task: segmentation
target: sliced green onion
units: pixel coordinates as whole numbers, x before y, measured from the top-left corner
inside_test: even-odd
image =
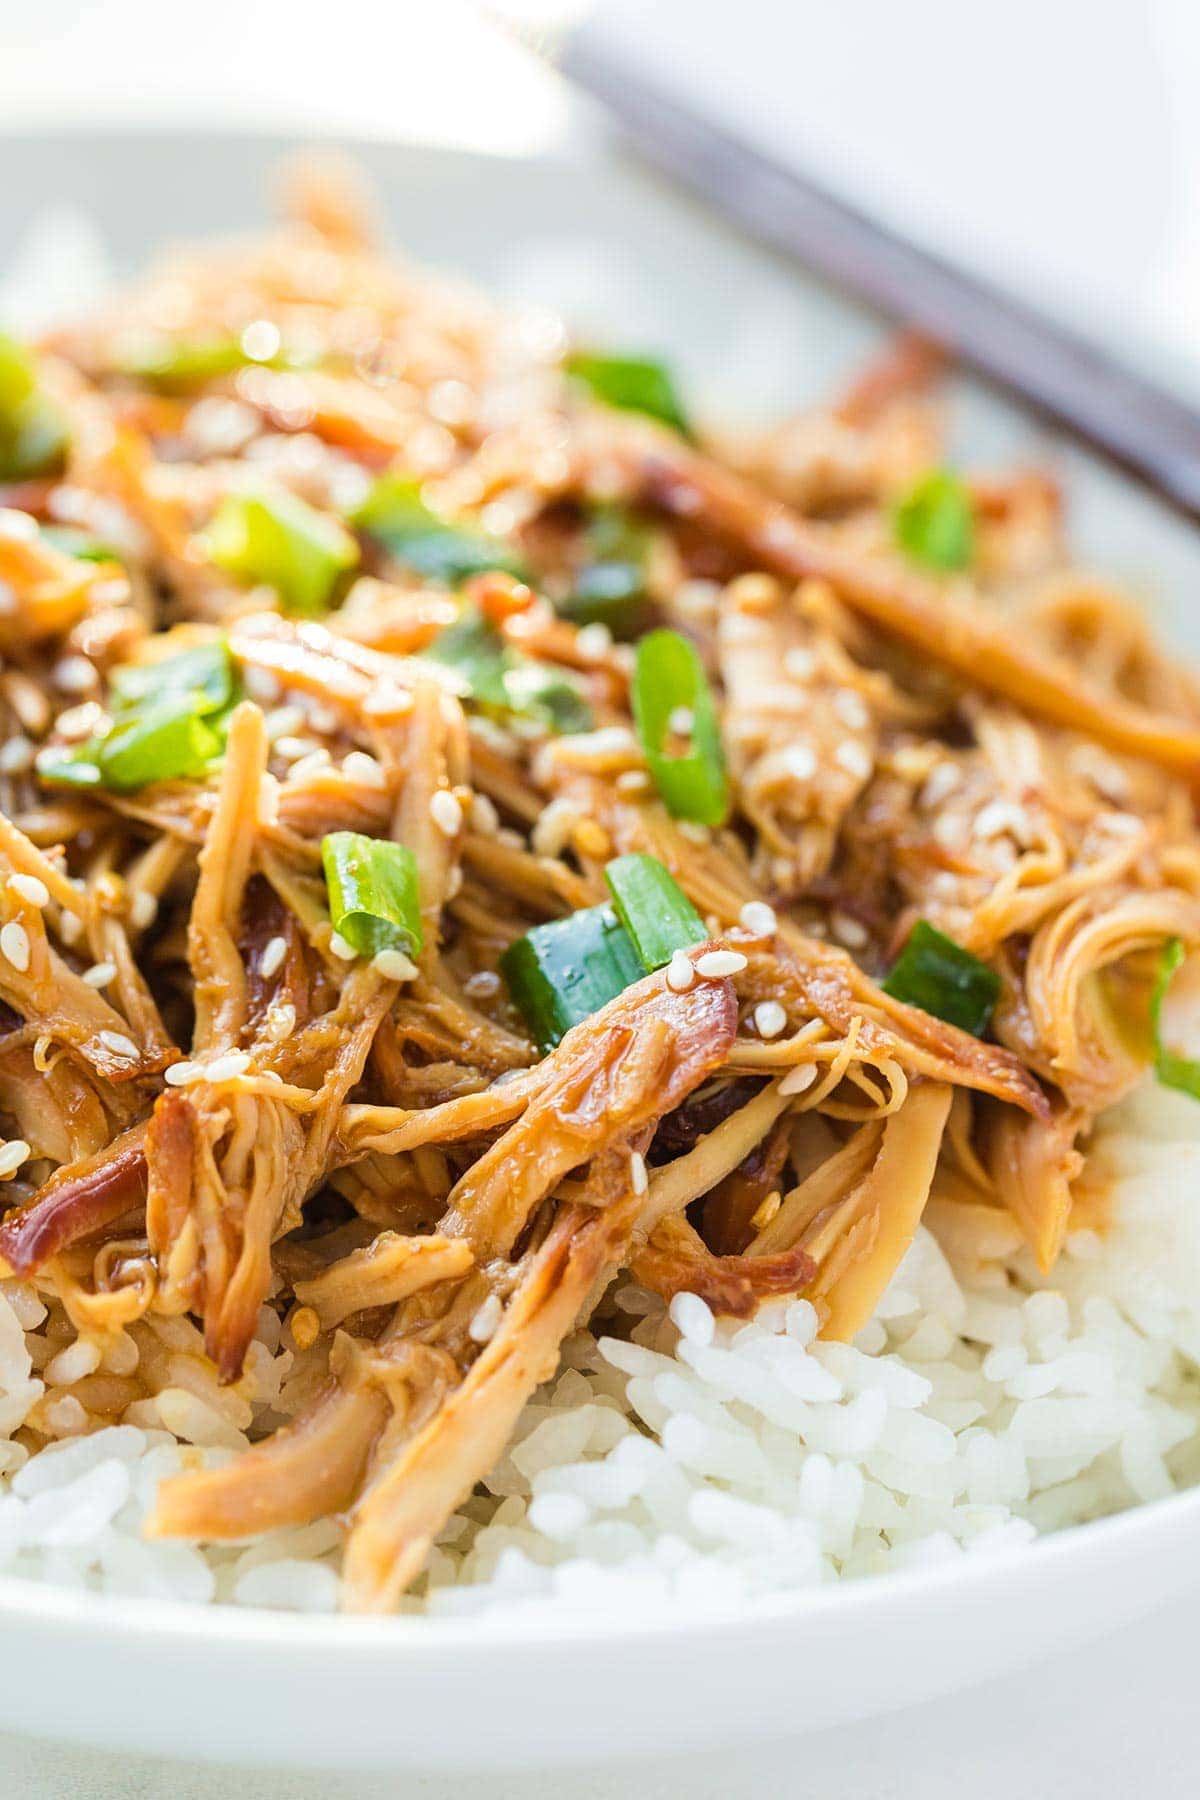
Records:
[[[559,734],[589,730],[594,718],[582,693],[569,675],[519,655],[507,645],[498,630],[473,607],[464,607],[458,619],[443,630],[423,654],[454,671],[463,684],[466,697],[482,710],[528,718]]]
[[[112,367],[118,373],[168,391],[185,390],[236,372],[249,365],[279,368],[302,366],[304,360],[282,349],[272,327],[264,333],[266,345],[276,345],[267,355],[251,354],[255,347],[249,335],[215,331],[205,331],[175,335],[154,331],[131,332],[122,337],[113,350]]]
[[[226,719],[239,699],[239,685],[229,648],[218,639],[148,663],[125,665],[112,671],[108,706],[115,719],[106,733],[72,747],[45,751],[38,758],[38,770],[45,780],[59,784],[130,791],[158,781],[201,778],[224,752]]]
[[[729,799],[716,707],[700,657],[690,641],[673,630],[653,630],[639,641],[632,690],[632,702],[637,731],[654,781],[672,816],[709,825],[720,825],[728,815]],[[678,756],[668,752],[672,716],[681,707],[691,715],[690,750]]]
[[[351,523],[377,541],[392,557],[428,580],[454,587],[472,575],[498,570],[523,579],[525,574],[519,560],[507,545],[469,522],[444,520],[423,501],[420,483],[386,473],[377,479],[364,501],[351,516]]]
[[[120,666],[112,671],[111,688],[116,702],[124,708],[186,696],[194,700],[193,710],[205,714],[230,709],[237,701],[238,689],[235,667],[227,644],[223,639],[199,644],[175,654],[140,663]]]
[[[102,785],[117,791],[131,791],[155,782],[202,777],[223,749],[223,736],[210,720],[200,714],[192,697],[175,694],[118,720],[94,750]]]
[[[65,424],[55,407],[39,393],[34,363],[22,345],[5,333],[0,333],[0,481],[18,481],[58,469],[69,440]]]
[[[281,491],[229,494],[220,504],[202,540],[207,553],[215,563],[243,581],[268,584],[275,589],[286,612],[312,616],[329,608],[338,579],[358,562],[358,546],[341,524],[288,492]]]
[[[613,356],[579,350],[568,357],[565,366],[568,373],[583,383],[597,400],[617,409],[637,412],[658,420],[687,437],[693,434],[670,371],[661,363],[651,358]]]
[[[885,993],[905,1003],[913,1005],[979,1038],[987,1029],[1001,991],[1000,977],[995,971],[923,919],[916,922],[902,952],[882,985]]]
[[[123,560],[121,553],[113,547],[90,533],[77,527],[69,526],[44,525],[39,529],[43,539],[64,554],[89,562],[119,562]]]
[[[632,942],[612,908],[604,905],[575,912],[565,918],[537,926],[511,945],[499,961],[512,998],[538,1047],[545,1051],[556,1045],[570,1028],[589,1017],[641,977],[644,971]]]
[[[423,944],[417,863],[414,853],[405,846],[346,830],[324,836],[321,851],[333,927],[358,954],[369,957],[393,948],[415,956]]]
[[[1165,944],[1150,1005],[1150,1020],[1155,1056],[1155,1075],[1160,1084],[1187,1093],[1193,1098],[1200,1099],[1200,1062],[1183,1056],[1171,1050],[1163,1043],[1161,1013],[1171,981],[1184,960],[1186,953],[1183,941],[1173,937]]]
[[[631,853],[608,862],[604,873],[618,917],[633,944],[645,973],[667,965],[675,951],[706,940],[709,934],[702,919],[663,864],[647,854]]]
[[[617,640],[636,637],[643,621],[646,599],[646,566],[649,549],[649,532],[621,507],[608,505],[596,508],[587,532],[587,561],[576,576],[571,594],[557,604],[558,613],[578,625],[601,623],[607,626]]]
[[[949,470],[935,469],[922,476],[893,509],[893,528],[896,541],[911,559],[943,572],[968,568],[974,555],[975,539],[974,507],[969,491],[961,480]]]

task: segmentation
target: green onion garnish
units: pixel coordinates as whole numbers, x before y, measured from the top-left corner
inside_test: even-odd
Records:
[[[1002,989],[999,974],[923,919],[916,922],[902,952],[882,985],[885,994],[917,1007],[979,1038],[985,1033]]]
[[[351,523],[381,544],[388,554],[424,578],[453,588],[475,574],[498,570],[524,580],[523,566],[508,546],[471,523],[447,521],[432,510],[422,498],[420,483],[386,473],[376,480],[365,500],[351,516]]]
[[[618,917],[631,940],[644,970],[649,973],[667,964],[676,950],[707,940],[708,932],[702,919],[663,864],[649,855],[634,853],[615,858],[606,865],[605,876]]]
[[[240,335],[221,331],[204,331],[175,335],[154,331],[127,332],[115,346],[111,362],[115,372],[171,392],[190,389],[235,372],[249,365],[278,368],[303,366],[306,360],[280,348],[277,331],[261,322]],[[255,335],[261,335],[267,354],[256,354]]]
[[[646,599],[646,566],[649,549],[649,532],[621,507],[606,504],[595,509],[586,534],[588,559],[576,576],[571,594],[556,604],[558,613],[578,625],[601,623],[608,627],[616,639],[631,639],[637,635],[643,621]]]
[[[600,905],[533,928],[506,950],[499,962],[511,996],[538,1047],[545,1052],[554,1047],[571,1027],[586,1019],[643,976],[643,968],[631,940],[611,907]]]
[[[1183,1056],[1171,1050],[1163,1043],[1161,1013],[1171,981],[1184,960],[1186,953],[1183,941],[1173,937],[1164,946],[1159,969],[1150,1004],[1150,1021],[1155,1057],[1155,1075],[1160,1084],[1187,1093],[1193,1098],[1200,1099],[1200,1062]]]
[[[519,655],[507,645],[498,630],[473,607],[465,607],[457,620],[443,630],[423,654],[454,671],[464,685],[466,697],[483,711],[532,719],[556,735],[590,730],[594,717],[582,693],[568,674]]]
[[[199,644],[175,654],[140,663],[123,665],[113,670],[111,678],[112,695],[119,706],[128,707],[184,696],[193,697],[204,704],[192,709],[211,714],[232,708],[238,698],[236,671],[227,643],[222,639]]]
[[[369,957],[393,948],[415,956],[423,944],[416,856],[406,846],[344,830],[324,836],[321,851],[333,927],[358,954]]]
[[[96,760],[102,786],[118,791],[132,791],[154,782],[201,778],[223,750],[223,734],[195,709],[195,703],[186,696],[172,696],[117,721],[96,748]]]
[[[896,505],[893,512],[893,530],[897,542],[910,558],[929,567],[944,571],[956,571],[970,566],[974,552],[975,526],[973,502],[963,482],[950,471],[935,469],[922,476]]]
[[[715,703],[700,657],[690,641],[673,630],[653,630],[639,641],[632,690],[633,710],[638,733],[650,772],[671,815],[711,826],[722,824],[729,811],[729,797]],[[681,711],[688,716],[690,750],[673,755],[667,747]]]
[[[217,640],[147,663],[121,666],[112,672],[108,705],[114,721],[106,733],[75,746],[44,752],[37,763],[40,776],[53,783],[126,792],[160,781],[202,778],[224,750],[226,720],[239,699],[239,686],[228,646]]]
[[[0,332],[0,481],[18,481],[59,469],[69,439],[65,425],[57,410],[38,391],[35,365],[23,346],[6,334]]]
[[[286,612],[311,616],[329,608],[338,579],[358,562],[358,546],[341,524],[285,490],[230,494],[222,501],[202,538],[204,549],[215,563],[246,583],[266,583],[275,589]]]
[[[670,373],[660,362],[649,358],[611,356],[592,352],[579,351],[568,356],[565,366],[568,373],[583,383],[597,400],[617,409],[637,412],[653,418],[690,438],[692,430]]]

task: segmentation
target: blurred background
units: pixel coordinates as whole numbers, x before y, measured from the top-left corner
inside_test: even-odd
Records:
[[[1123,345],[1128,355],[1200,390],[1200,347],[1194,325],[1200,286],[1200,9],[1195,0],[1009,0],[1000,8],[943,0],[739,0],[502,0],[485,14],[463,0],[291,0],[209,0],[200,8],[131,0],[0,0],[0,119],[5,129],[100,122],[211,125],[414,140],[512,155],[589,155],[603,132],[591,112],[502,34],[500,15],[549,42],[570,25],[634,55],[645,68],[745,135],[798,162],[865,208]]]

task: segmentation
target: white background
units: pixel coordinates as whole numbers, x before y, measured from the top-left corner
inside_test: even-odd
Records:
[[[735,8],[708,0],[606,0],[603,27],[654,60],[665,75],[881,214],[1074,317],[1200,392],[1200,4],[1195,0],[965,0],[739,0]],[[806,1796],[845,1800],[1011,1800],[1126,1800],[1131,1793],[1169,1800],[1200,1792],[1200,1714],[1193,1608],[1182,1605],[1076,1657],[947,1701],[782,1748],[597,1774],[485,1780],[238,1774],[123,1762],[0,1739],[0,1793],[8,1800],[210,1800],[237,1793],[278,1800],[369,1800],[397,1794],[453,1800],[581,1800]],[[594,124],[540,71],[472,24],[459,0],[336,0],[335,6],[271,0],[205,0],[202,8],[149,0],[0,0],[0,116],[8,126],[84,119],[253,123],[451,142],[516,156],[595,135]]]

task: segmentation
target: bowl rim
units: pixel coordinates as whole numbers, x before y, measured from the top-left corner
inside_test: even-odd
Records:
[[[52,1635],[100,1634],[113,1649],[168,1639],[177,1647],[258,1646],[304,1659],[326,1658],[331,1650],[388,1651],[395,1657],[456,1655],[476,1645],[535,1653],[557,1648],[663,1644],[699,1629],[748,1634],[802,1625],[815,1628],[834,1615],[844,1622],[902,1610],[907,1603],[985,1602],[989,1594],[1026,1579],[1053,1580],[1090,1561],[1139,1558],[1141,1539],[1192,1536],[1200,1526],[1199,1485],[1089,1521],[1050,1531],[1028,1544],[991,1553],[965,1552],[936,1565],[841,1579],[671,1613],[658,1607],[644,1615],[591,1612],[545,1604],[464,1612],[459,1615],[307,1613],[280,1608],[103,1592],[0,1571],[0,1625],[35,1624]],[[274,120],[241,120],[220,128],[189,117],[169,122],[150,114],[121,122],[84,115],[0,123],[1,147],[92,140],[140,146],[155,138],[196,149],[212,141],[282,152],[328,141],[355,153],[458,166],[519,165],[522,178],[575,179],[588,148],[573,138],[537,150],[498,152],[381,134],[306,132]],[[713,234],[747,243],[765,264],[780,266],[780,257],[716,216],[708,220]],[[607,169],[609,179],[629,179],[619,159]]]
[[[817,1628],[832,1616],[847,1624],[852,1616],[901,1610],[918,1597],[931,1603],[985,1602],[989,1593],[1035,1575],[1041,1582],[1070,1573],[1074,1564],[1138,1559],[1142,1537],[1193,1535],[1200,1524],[1200,1487],[1136,1504],[1106,1517],[1052,1531],[1026,1545],[984,1554],[965,1552],[938,1565],[842,1579],[673,1613],[657,1608],[642,1616],[555,1608],[554,1603],[466,1612],[460,1615],[312,1613],[227,1602],[201,1602],[96,1591],[0,1572],[0,1624],[34,1620],[49,1631],[92,1631],[133,1644],[163,1636],[198,1648],[218,1643],[267,1646],[304,1658],[326,1656],[331,1650],[392,1651],[400,1656],[455,1653],[483,1644],[538,1652],[583,1644],[613,1646],[667,1642],[700,1629],[728,1633],[799,1625]]]

